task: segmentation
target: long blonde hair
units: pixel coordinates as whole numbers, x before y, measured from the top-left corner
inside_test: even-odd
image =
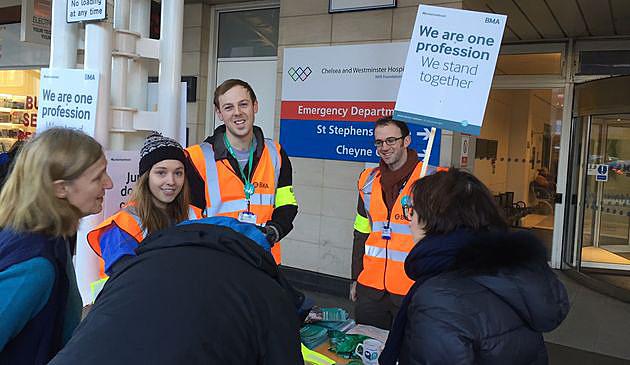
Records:
[[[52,128],[35,136],[22,147],[16,159],[12,170],[0,194],[0,227],[7,228],[20,232],[37,232],[57,236],[70,236],[76,233],[80,219],[83,215],[80,210],[69,203],[67,199],[58,198],[55,194],[53,182],[57,180],[73,181],[103,156],[102,146],[95,140],[81,131],[63,128]]]
[[[132,191],[129,201],[133,206],[142,223],[142,228],[146,230],[149,234],[168,227],[188,219],[188,213],[190,201],[190,195],[188,183],[186,179],[180,192],[173,202],[167,204],[166,211],[161,209],[155,204],[154,199],[149,187],[149,181],[150,169],[139,177],[137,182]]]

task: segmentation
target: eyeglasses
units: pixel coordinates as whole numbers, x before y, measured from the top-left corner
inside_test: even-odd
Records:
[[[414,213],[414,209],[412,205],[411,204],[411,200],[409,196],[406,195],[402,197],[401,201],[403,213],[403,218],[408,221],[412,221],[412,220]]]
[[[376,140],[374,141],[374,145],[379,148],[383,146],[384,143],[390,146],[394,145],[398,140],[405,138],[405,136],[400,136],[402,137],[389,137],[384,140]]]

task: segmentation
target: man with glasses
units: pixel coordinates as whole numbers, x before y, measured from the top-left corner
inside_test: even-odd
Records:
[[[414,245],[403,205],[408,205],[411,185],[420,175],[422,164],[416,151],[410,148],[411,138],[408,126],[403,122],[386,117],[376,121],[374,135],[377,152],[381,159],[378,167],[365,169],[360,175],[358,183],[359,194],[357,212],[354,227],[354,236],[352,270],[353,283],[350,292],[350,299],[356,302],[355,315],[357,323],[367,324],[386,329],[390,329],[403,298],[413,283],[406,275],[404,269],[404,262],[409,252]]]

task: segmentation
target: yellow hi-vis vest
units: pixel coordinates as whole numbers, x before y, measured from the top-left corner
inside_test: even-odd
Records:
[[[419,179],[423,163],[419,161],[407,182],[399,194],[389,217],[387,208],[382,197],[382,190],[380,178],[380,169],[376,168],[364,170],[360,175],[358,185],[360,195],[364,203],[367,219],[357,215],[354,228],[369,235],[365,243],[365,253],[363,257],[363,269],[356,281],[365,286],[399,295],[406,295],[413,282],[406,274],[404,268],[404,263],[411,249],[415,246],[408,223],[404,218],[401,200],[405,195],[410,196],[413,182]],[[383,239],[383,229],[387,227],[391,228],[391,239]],[[436,167],[428,166],[427,175],[436,171]],[[357,226],[366,226],[367,229],[361,229]]]
[[[206,213],[207,217],[218,216],[225,216],[238,218],[239,213],[247,211],[248,205],[244,191],[244,184],[227,159],[216,161],[212,145],[206,142],[187,148],[193,163],[204,180],[206,187]],[[264,139],[265,147],[258,163],[254,170],[251,180],[255,190],[251,197],[249,210],[257,216],[256,224],[262,225],[271,219],[276,202],[276,193],[281,165],[280,146],[271,140]],[[281,264],[281,249],[279,241],[272,247],[271,252],[277,264]]]

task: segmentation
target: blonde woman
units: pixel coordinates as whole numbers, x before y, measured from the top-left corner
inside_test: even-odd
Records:
[[[100,145],[92,138],[77,130],[54,128],[39,134],[22,148],[0,195],[0,287],[0,364],[46,364],[69,338],[80,319],[82,303],[77,287],[67,239],[75,234],[81,218],[101,211],[105,190],[112,188],[112,182],[106,171],[107,162]]]
[[[97,254],[103,259],[100,276],[111,275],[114,271],[114,265],[126,257],[135,256],[135,249],[147,235],[188,219],[201,219],[201,211],[190,204],[190,189],[188,183],[188,177],[200,179],[181,145],[173,139],[155,133],[147,137],[141,151],[141,157],[139,165],[139,177],[129,201],[125,207],[97,227],[88,234],[88,242]]]

